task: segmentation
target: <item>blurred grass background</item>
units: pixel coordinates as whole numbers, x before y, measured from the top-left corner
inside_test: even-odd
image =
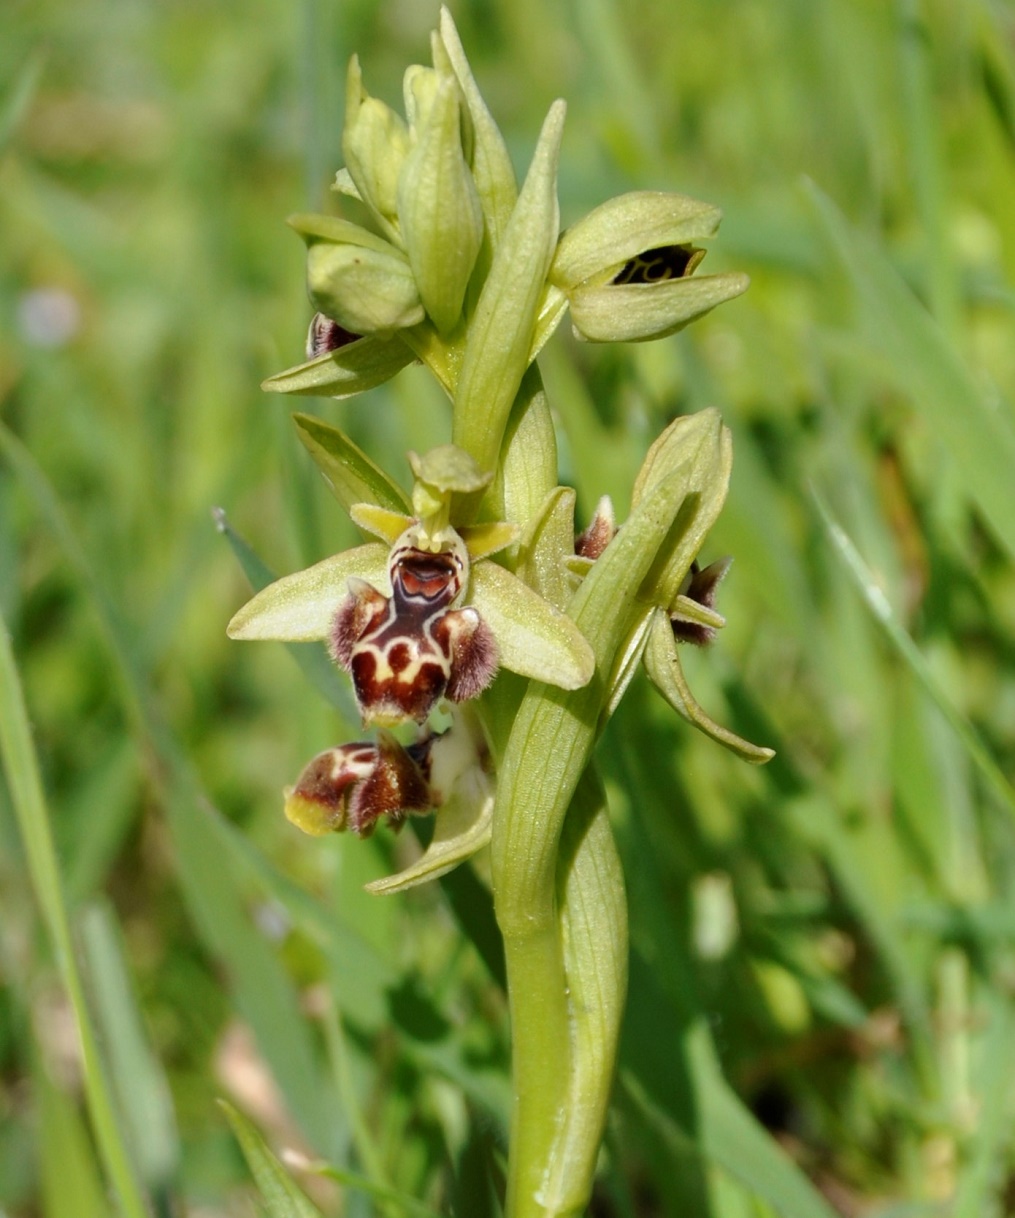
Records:
[[[678,337],[642,347],[589,348],[558,335],[541,361],[564,439],[562,481],[577,486],[583,518],[606,490],[622,514],[645,447],[673,415],[718,404],[735,436],[731,499],[703,557],[736,556],[721,599],[729,624],[715,648],[686,660],[693,689],[714,716],[779,752],[769,768],[753,771],[673,719],[647,685],[636,683],[601,746],[632,903],[632,984],[621,1065],[594,1211],[603,1216],[1003,1215],[1015,1208],[1015,568],[1015,11],[1003,2],[926,0],[458,0],[452,9],[481,86],[523,172],[546,106],[559,95],[570,102],[559,186],[564,224],[623,189],[675,189],[721,205],[727,219],[704,267],[749,270],[751,291]],[[426,60],[435,4],[389,0],[144,3],[139,0],[5,0],[0,28],[0,597],[33,727],[0,785],[0,1214],[84,1218],[115,1212],[103,1179],[117,1144],[160,1215],[226,1216],[256,1213],[247,1170],[215,1098],[227,1095],[269,1138],[395,1191],[384,1202],[320,1176],[300,1179],[327,1213],[405,1213],[395,1193],[465,1216],[493,1214],[503,1162],[509,1040],[496,970],[473,946],[483,902],[464,884],[378,900],[360,890],[412,847],[408,837],[310,842],[282,821],[279,790],[315,751],[355,734],[279,647],[228,643],[223,628],[248,588],[210,513],[216,504],[277,574],[308,564],[352,539],[289,424],[290,402],[260,394],[261,378],[299,360],[307,318],[300,243],[282,224],[288,212],[331,206],[346,58],[359,51],[370,90],[395,104],[405,64]],[[361,399],[312,404],[403,479],[405,451],[446,440],[449,411],[419,369]],[[67,992],[69,962],[47,931],[60,895],[17,826],[51,823],[78,966],[103,1066],[79,1062]],[[81,1088],[106,1080],[112,1120],[91,1133]],[[28,795],[34,743],[49,812]],[[17,719],[10,672],[0,702]]]

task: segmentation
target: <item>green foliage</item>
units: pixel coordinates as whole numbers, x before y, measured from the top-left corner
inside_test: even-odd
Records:
[[[554,337],[541,360],[549,398],[565,430],[561,482],[575,487],[583,524],[604,491],[623,502],[650,441],[672,417],[717,406],[734,435],[731,490],[704,557],[735,556],[719,596],[726,627],[708,651],[680,650],[686,682],[709,717],[778,752],[768,767],[746,766],[674,716],[639,675],[597,747],[628,889],[633,947],[619,1071],[597,1191],[600,1214],[817,1215],[833,1212],[1003,1214],[1013,1174],[1011,1068],[1015,853],[1009,781],[1015,765],[1015,580],[1012,576],[1015,222],[1015,66],[1010,15],[999,5],[832,0],[828,3],[464,0],[453,11],[476,77],[522,171],[551,101],[569,99],[558,171],[564,226],[620,192],[666,189],[718,202],[726,218],[705,270],[751,272],[748,294],[661,343],[603,348]],[[255,585],[347,549],[361,540],[293,435],[287,402],[256,387],[279,367],[299,365],[308,317],[299,245],[279,218],[329,207],[346,60],[357,48],[374,93],[395,106],[403,64],[426,59],[434,14],[375,2],[137,7],[46,0],[9,6],[0,43],[0,594],[34,735],[19,725],[12,673],[0,684],[7,729],[0,794],[0,1212],[96,1215],[136,1177],[159,1204],[242,1212],[249,1174],[215,1099],[226,1094],[272,1145],[334,1164],[312,1184],[320,1212],[401,1213],[409,1195],[435,1212],[494,1215],[504,1173],[508,1032],[487,888],[471,869],[394,898],[362,889],[418,855],[409,835],[308,842],[283,821],[280,790],[307,757],[355,731],[347,689],[322,699],[280,646],[230,643],[224,626]],[[405,355],[373,344],[298,374],[304,392],[379,383],[366,397],[312,406],[404,484],[386,491],[394,506],[410,487],[404,456],[450,439],[450,408],[415,368],[382,382]],[[65,986],[101,1033],[81,1072],[65,1017]],[[479,192],[490,224],[510,213],[497,146],[484,143],[490,171]],[[159,1093],[165,1079],[175,1118],[146,1149],[130,1131]],[[246,576],[209,515],[219,503],[264,561],[229,534]],[[38,757],[45,792],[24,785]]]

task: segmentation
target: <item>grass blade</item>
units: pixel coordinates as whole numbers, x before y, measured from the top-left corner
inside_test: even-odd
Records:
[[[28,863],[33,888],[49,933],[61,979],[71,1003],[80,1039],[86,1096],[100,1154],[124,1218],[146,1218],[147,1210],[114,1106],[110,1084],[98,1045],[73,947],[70,924],[35,750],[10,637],[4,621],[0,618],[0,751]]]

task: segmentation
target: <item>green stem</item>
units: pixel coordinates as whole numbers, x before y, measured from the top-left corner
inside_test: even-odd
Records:
[[[585,770],[598,729],[604,692],[617,653],[640,609],[636,596],[687,492],[687,469],[683,466],[654,485],[575,595],[569,611],[595,652],[597,672],[587,687],[570,693],[532,682],[523,698],[500,766],[491,851],[495,907],[505,946],[513,1040],[513,1111],[506,1215],[510,1218],[554,1218],[574,1212],[572,1201],[587,1194],[599,1139],[598,1120],[573,1127],[568,1141],[568,1113],[576,1098],[591,1092],[600,1096],[609,1085],[613,1049],[604,1055],[573,1053],[571,1007],[558,907],[558,851],[566,813]],[[590,957],[576,950],[570,957],[583,973]],[[566,1162],[558,1153],[562,1143],[569,1146]]]
[[[53,944],[57,966],[74,1012],[81,1046],[85,1091],[99,1151],[124,1218],[146,1218],[148,1211],[122,1135],[95,1032],[73,946],[72,933],[29,722],[9,635],[0,617],[0,750],[24,846],[33,888]]]

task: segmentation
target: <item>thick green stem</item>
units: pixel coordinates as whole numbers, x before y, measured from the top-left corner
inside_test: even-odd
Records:
[[[569,693],[532,682],[523,698],[500,767],[491,847],[495,908],[505,944],[514,1047],[513,1064],[514,1099],[507,1211],[508,1218],[545,1218],[572,1213],[589,1191],[601,1127],[598,1119],[568,1128],[569,1107],[588,1091],[603,1105],[612,1066],[612,1049],[601,1055],[589,1053],[584,1040],[576,1056],[563,941],[557,906],[558,854],[565,814],[585,770],[598,727],[604,691],[617,652],[638,612],[637,593],[687,492],[687,469],[683,467],[660,479],[586,579],[569,609],[593,648],[598,669],[588,687]],[[571,937],[573,969],[583,971],[595,954]],[[564,884],[575,893],[571,929],[581,920],[578,897],[586,874],[583,866],[573,870],[578,885]],[[622,1004],[622,977],[614,968],[612,988]]]

